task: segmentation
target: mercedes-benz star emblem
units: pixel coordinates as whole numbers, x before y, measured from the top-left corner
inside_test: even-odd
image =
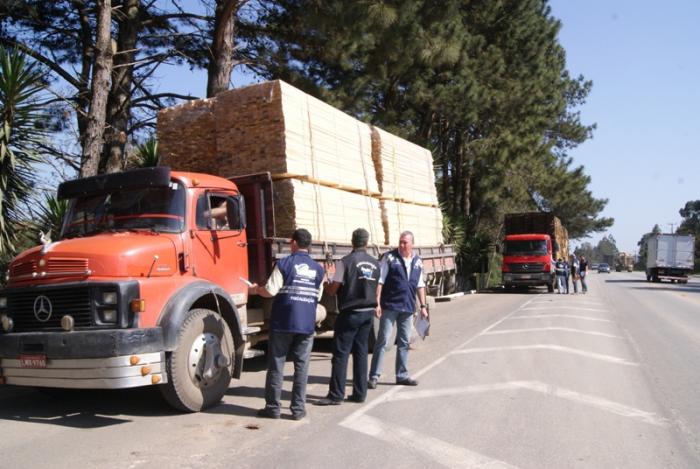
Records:
[[[33,308],[34,314],[37,320],[41,322],[45,322],[49,320],[51,316],[52,312],[52,304],[49,298],[44,295],[40,295],[35,299]]]
[[[527,270],[529,269],[529,265],[527,264],[523,264],[523,270]]]

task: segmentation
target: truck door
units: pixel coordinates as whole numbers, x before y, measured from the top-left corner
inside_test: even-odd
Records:
[[[230,194],[206,191],[199,195],[195,204],[195,227],[192,243],[194,274],[198,277],[209,280],[221,286],[232,295],[236,296],[235,300],[238,304],[246,302],[248,287],[241,279],[248,279],[248,267],[245,226],[245,220],[242,196]],[[233,212],[243,215],[231,218]]]

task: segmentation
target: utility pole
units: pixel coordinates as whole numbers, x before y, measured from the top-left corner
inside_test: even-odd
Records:
[[[671,234],[675,233],[674,232],[674,227],[675,223],[668,223],[666,224],[670,225],[671,229]]]

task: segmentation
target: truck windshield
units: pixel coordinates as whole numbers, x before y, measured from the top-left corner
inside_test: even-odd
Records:
[[[102,195],[81,197],[72,200],[63,226],[62,238],[90,235],[107,231],[147,230],[157,232],[181,232],[184,227],[185,199],[185,188],[177,182],[171,182],[169,186],[117,191]]]
[[[512,241],[506,241],[505,246],[505,255],[543,255],[547,254],[547,244],[546,240],[516,240]]]

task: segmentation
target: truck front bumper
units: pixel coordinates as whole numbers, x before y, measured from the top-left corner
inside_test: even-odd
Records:
[[[10,385],[68,388],[116,389],[142,386],[167,382],[162,328],[144,328],[65,332],[33,332],[0,334],[0,379]]]
[[[543,272],[545,273],[511,273],[503,272],[503,283],[506,285],[528,285],[530,286],[547,285],[552,283],[552,277],[551,273]]]

